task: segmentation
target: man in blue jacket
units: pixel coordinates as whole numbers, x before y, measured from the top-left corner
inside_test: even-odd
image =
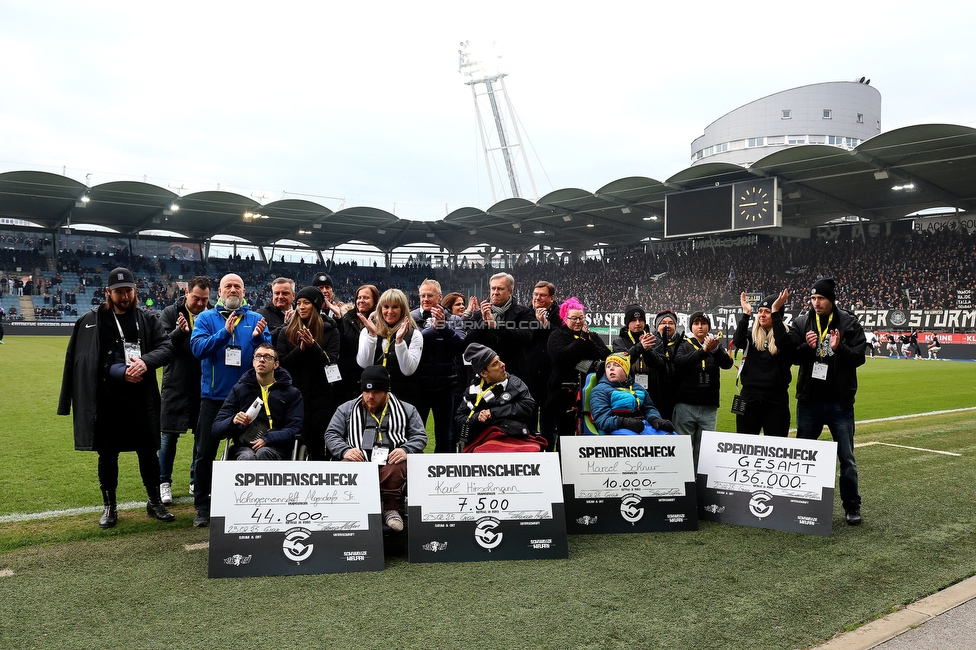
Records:
[[[233,438],[234,444],[230,450],[229,457],[236,460],[279,460],[289,458],[296,438],[302,431],[304,406],[301,392],[292,385],[291,376],[286,370],[279,368],[279,361],[274,346],[262,342],[255,350],[252,367],[241,377],[223,404],[213,425],[212,433],[215,438]],[[258,399],[262,401],[256,413],[252,415],[248,412]]]
[[[224,401],[241,376],[252,364],[254,351],[259,344],[271,342],[265,319],[251,310],[244,300],[245,292],[243,280],[237,274],[227,274],[221,280],[218,291],[219,298],[215,307],[202,313],[196,320],[191,337],[191,351],[201,362],[201,398],[199,419],[194,435],[199,448],[199,455],[195,462],[194,504],[196,511],[194,526],[201,527],[209,526],[212,465],[221,439],[212,435],[212,429],[215,418]]]

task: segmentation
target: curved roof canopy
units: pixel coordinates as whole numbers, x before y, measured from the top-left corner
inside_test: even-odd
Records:
[[[775,175],[783,192],[783,229],[763,229],[766,234],[806,235],[810,228],[853,214],[873,221],[891,221],[923,209],[950,206],[967,212],[976,208],[976,129],[956,125],[926,124],[906,127],[877,135],[850,151],[826,145],[806,145],[785,148],[755,162],[748,168],[726,163],[706,163],[684,169],[663,182],[651,178],[629,177],[613,181],[594,192],[573,188],[558,189],[533,202],[520,198],[502,200],[485,210],[465,206],[436,221],[409,221],[375,207],[350,207],[336,212],[308,200],[285,199],[261,204],[248,197],[224,191],[205,191],[179,196],[166,189],[140,182],[110,182],[89,188],[73,179],[41,171],[17,171],[0,174],[0,216],[31,221],[50,231],[72,224],[94,224],[132,236],[146,230],[169,230],[201,242],[219,234],[237,236],[256,245],[269,245],[282,239],[293,239],[321,251],[356,240],[388,252],[410,244],[426,244],[457,253],[480,243],[508,252],[526,252],[539,245],[558,250],[578,251],[636,243],[645,238],[663,238],[665,196],[669,193]]]

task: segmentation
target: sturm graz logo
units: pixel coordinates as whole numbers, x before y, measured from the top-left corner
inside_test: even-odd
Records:
[[[750,512],[758,518],[762,519],[770,515],[775,507],[769,504],[773,497],[770,493],[763,491],[757,491],[750,497],[749,506]]]
[[[644,509],[639,507],[641,502],[641,497],[635,494],[627,494],[621,498],[620,513],[623,519],[629,523],[634,524],[642,518],[644,513]]]
[[[286,531],[282,547],[282,551],[285,557],[290,561],[300,564],[311,556],[314,549],[314,544],[306,544],[305,542],[310,536],[312,532],[305,528],[294,528]]]
[[[475,540],[481,547],[490,551],[500,545],[504,533],[494,532],[500,524],[499,520],[493,517],[485,517],[477,521],[475,531]]]
[[[903,311],[896,310],[891,312],[890,321],[891,325],[896,326],[901,326],[907,323],[908,319],[906,315]]]

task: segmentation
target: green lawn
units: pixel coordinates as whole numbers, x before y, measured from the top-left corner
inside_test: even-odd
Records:
[[[186,550],[186,545],[208,541],[207,531],[190,527],[191,507],[179,504],[175,525],[151,522],[142,511],[124,511],[117,529],[99,530],[91,513],[0,526],[0,580],[0,648],[67,648],[117,646],[156,648],[207,648],[233,645],[285,647],[560,648],[806,648],[976,573],[976,507],[969,487],[976,482],[974,411],[965,412],[859,425],[857,437],[857,450],[866,523],[857,529],[845,525],[840,504],[835,502],[833,536],[826,538],[705,522],[694,532],[629,535],[570,536],[568,560],[461,564],[409,564],[403,539],[388,538],[386,570],[378,573],[220,580],[206,579],[207,550]],[[70,419],[54,416],[65,338],[9,338],[0,351],[0,370],[8,400],[3,434],[16,442],[5,446],[0,472],[0,515],[98,504],[94,454],[72,452]],[[858,420],[976,406],[976,364],[869,360],[859,374]],[[121,499],[144,499],[133,454],[126,454]],[[732,431],[732,416],[723,408],[718,428]],[[178,458],[184,491],[188,444]],[[955,452],[955,456],[912,450],[905,446]],[[734,380],[731,371],[722,378],[728,392]]]

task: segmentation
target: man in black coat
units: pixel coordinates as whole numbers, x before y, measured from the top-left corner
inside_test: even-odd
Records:
[[[533,310],[515,303],[514,296],[515,281],[512,275],[505,273],[499,273],[492,276],[489,281],[490,299],[482,302],[479,311],[473,314],[465,340],[467,344],[478,343],[490,348],[504,359],[510,373],[520,378],[528,376],[526,357],[526,351],[532,340],[532,332],[538,326]]]
[[[272,281],[272,299],[258,311],[265,319],[272,338],[272,345],[277,346],[278,335],[290,320],[293,314],[293,304],[296,297],[294,280],[283,277],[278,277]]]
[[[174,354],[173,361],[164,368],[162,380],[161,407],[161,443],[159,453],[160,491],[162,503],[172,504],[172,474],[179,436],[191,429],[195,429],[199,414],[200,398],[201,365],[190,349],[190,336],[195,318],[209,307],[211,286],[209,278],[195,275],[188,283],[185,295],[180,297],[176,303],[165,308],[159,318],[164,330],[169,334]],[[195,462],[198,454],[198,446],[194,444],[190,473],[190,486],[194,483]]]
[[[559,313],[559,306],[555,299],[556,288],[554,284],[544,280],[536,283],[533,292],[533,306],[538,327],[533,330],[531,342],[526,352],[527,370],[528,375],[524,379],[539,410],[539,432],[548,442],[547,450],[555,452],[556,424],[556,413],[547,404],[549,392],[548,385],[552,369],[552,364],[548,352],[548,341],[551,333],[563,325]]]
[[[172,345],[158,319],[137,308],[136,285],[132,273],[126,268],[116,268],[110,273],[105,302],[76,321],[67,349],[58,412],[59,416],[73,414],[75,449],[98,452],[98,474],[104,506],[98,526],[109,529],[117,524],[116,492],[118,484],[119,452],[134,451],[138,454],[140,473],[148,495],[147,514],[161,521],[172,522],[175,518],[161,502],[159,492],[159,466],[156,454],[160,438],[160,402],[155,370],[171,361],[173,356]]]
[[[856,369],[865,363],[865,335],[856,315],[836,306],[835,284],[833,278],[823,278],[813,286],[810,296],[811,310],[794,319],[790,327],[788,345],[792,346],[797,366],[797,439],[818,439],[826,425],[837,445],[837,453],[840,465],[840,493],[848,525],[860,525],[862,521],[857,468],[854,453],[854,437],[855,429],[854,402],[858,386]]]

